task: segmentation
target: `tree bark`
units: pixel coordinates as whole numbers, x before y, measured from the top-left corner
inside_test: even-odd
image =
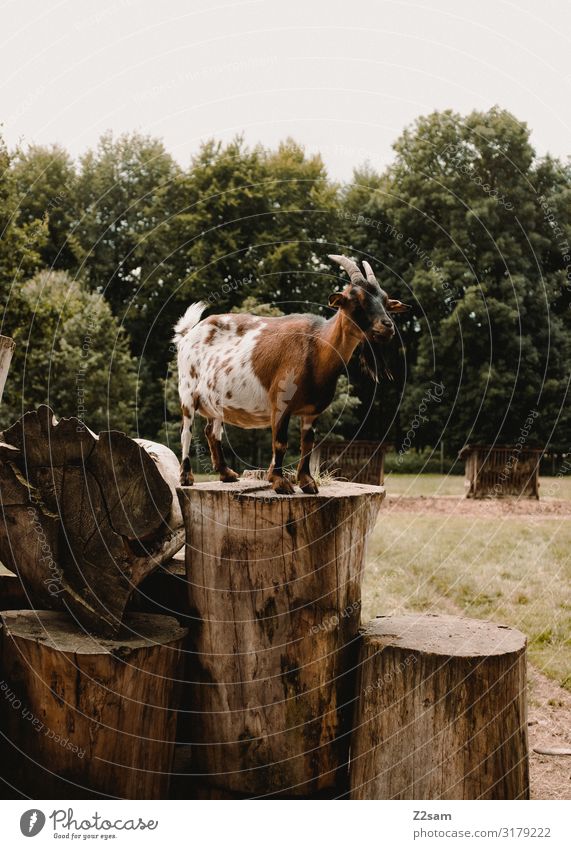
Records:
[[[4,521],[0,525],[0,560],[20,576],[36,608],[68,609],[84,627],[109,638],[117,634],[129,596],[149,573],[184,545],[184,528],[175,489],[178,479],[178,463],[173,452],[163,446],[141,440],[133,440],[118,432],[104,432],[97,436],[75,417],[57,421],[49,407],[44,406],[27,414],[3,434],[0,446],[0,497]]]
[[[344,483],[321,487],[319,495],[277,496],[267,482],[241,481],[234,484],[206,483],[178,490],[187,532],[186,561],[190,607],[196,621],[189,632],[191,667],[186,703],[189,710],[188,742],[193,745],[193,772],[221,789],[251,796],[333,794],[346,779],[350,717],[354,685],[354,647],[359,621],[366,540],[375,523],[384,492],[383,488]]]
[[[13,339],[9,337],[0,335],[0,402],[1,402],[6,381],[15,345]]]
[[[350,782],[352,799],[528,799],[529,791],[526,701],[526,641],[522,632],[485,621],[430,615],[384,616],[370,622],[361,635],[356,707],[351,744]]]
[[[79,630],[65,614],[55,612],[13,611],[1,613],[0,660],[2,669],[0,687],[0,714],[3,719],[4,777],[21,793],[41,799],[105,796],[130,799],[167,798],[176,729],[177,683],[181,673],[182,643],[187,631],[170,617],[130,614],[117,640],[98,640]]]

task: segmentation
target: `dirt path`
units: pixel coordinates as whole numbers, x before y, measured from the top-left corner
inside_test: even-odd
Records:
[[[563,500],[547,499],[539,501],[532,499],[467,499],[463,497],[451,496],[392,496],[388,493],[384,510],[401,513],[414,513],[418,515],[431,515],[440,514],[488,518],[500,518],[504,516],[526,516],[538,519],[550,519],[571,516],[571,500]]]
[[[528,672],[529,692],[528,723],[530,755],[531,793],[534,799],[571,799],[571,755],[554,756],[535,753],[533,748],[571,748],[571,694],[530,666]]]

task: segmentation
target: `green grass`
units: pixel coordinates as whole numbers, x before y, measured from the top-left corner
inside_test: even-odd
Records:
[[[545,673],[571,690],[571,522],[567,519],[535,520],[531,517],[506,517],[490,519],[445,515],[432,516],[400,513],[390,516],[382,511],[370,541],[369,559],[364,582],[363,615],[365,621],[378,614],[419,611],[458,613],[469,617],[490,619],[519,628],[528,636],[530,661]]]
[[[464,496],[464,475],[414,474],[408,474],[388,473],[385,477],[385,486],[389,495],[418,496]],[[560,478],[554,477],[540,477],[540,497],[547,499],[566,500],[571,498],[571,474]]]

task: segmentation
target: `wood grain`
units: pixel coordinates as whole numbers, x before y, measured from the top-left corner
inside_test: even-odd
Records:
[[[351,745],[350,786],[353,799],[529,799],[529,777],[527,736],[525,636],[520,631],[484,621],[447,616],[411,615],[378,617],[361,634],[356,704]]]
[[[79,798],[102,796],[134,799],[166,798],[174,748],[178,691],[185,629],[170,617],[130,614],[116,640],[97,639],[81,630],[64,614],[52,611],[11,611],[1,613],[0,660],[3,678],[0,695],[0,712],[6,741],[4,759],[9,768],[11,785],[34,798]]]
[[[208,483],[178,490],[187,531],[186,564],[190,608],[195,622],[190,628],[191,665],[188,674],[189,743],[193,744],[193,772],[221,789],[256,796],[278,795],[307,796],[325,791],[332,792],[345,781],[354,681],[354,650],[360,615],[362,578],[367,538],[374,525],[384,493],[383,488],[344,483],[321,487],[319,495],[279,496],[267,483],[241,481],[234,484]]]

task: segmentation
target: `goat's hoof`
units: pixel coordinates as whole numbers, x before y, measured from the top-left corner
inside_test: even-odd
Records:
[[[229,483],[238,481],[240,479],[240,475],[230,468],[227,468],[220,473],[220,478],[221,482]]]
[[[310,477],[306,477],[298,480],[298,482],[303,493],[308,494],[318,494],[319,490],[315,480]]]
[[[293,495],[295,491],[293,486],[290,481],[285,478],[281,477],[277,477],[272,480],[272,487],[275,492],[279,494],[289,495]]]

